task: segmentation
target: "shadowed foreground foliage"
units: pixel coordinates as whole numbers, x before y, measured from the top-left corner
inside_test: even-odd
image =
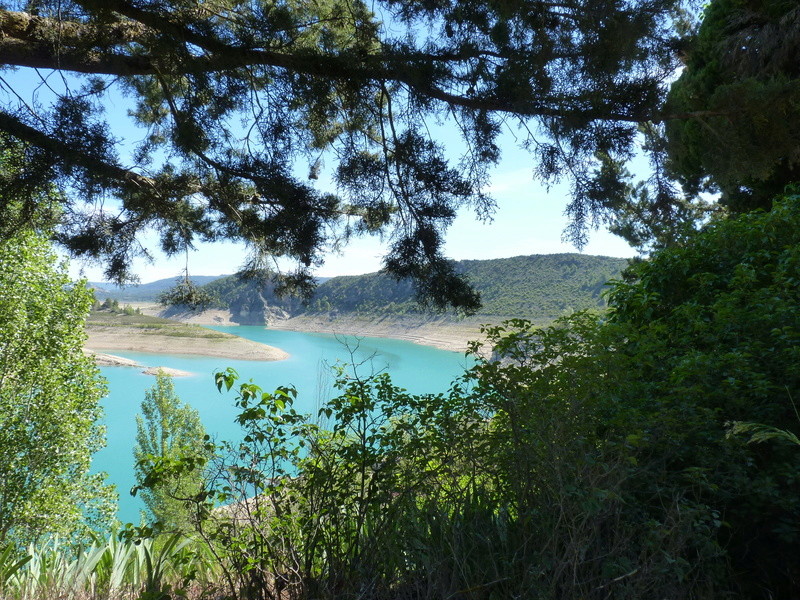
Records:
[[[357,367],[340,369],[335,396],[314,416],[298,414],[292,407],[295,393],[290,387],[267,392],[229,370],[217,374],[219,390],[235,392],[243,434],[240,442],[208,442],[183,457],[146,456],[139,464],[147,485],[164,490],[173,478],[197,477],[203,488],[177,498],[186,508],[193,539],[159,562],[159,575],[126,588],[140,598],[163,599],[178,594],[246,599],[491,599],[523,598],[571,600],[665,598],[791,598],[797,593],[800,451],[776,438],[756,446],[729,432],[731,420],[781,428],[785,440],[800,433],[793,401],[800,388],[800,314],[796,309],[800,276],[800,196],[777,200],[772,210],[709,225],[690,246],[663,251],[628,270],[611,289],[609,314],[576,313],[540,329],[521,319],[485,330],[492,359],[479,359],[445,394],[413,396],[393,385],[388,375],[363,376]],[[7,589],[27,571],[8,556]],[[179,547],[175,536],[158,538],[152,548]]]
[[[630,269],[611,291],[608,317],[580,312],[540,329],[521,319],[485,331],[494,357],[479,361],[444,395],[413,396],[394,386],[387,375],[365,377],[343,370],[337,385],[339,395],[321,408],[318,420],[295,412],[289,387],[267,393],[252,383],[240,383],[232,370],[217,375],[220,389],[236,388],[243,442],[208,445],[214,456],[202,467],[196,458],[148,465],[153,482],[193,468],[205,477],[205,490],[187,502],[195,509],[195,532],[217,559],[226,593],[238,598],[632,598],[788,598],[798,591],[797,567],[800,454],[792,444],[751,445],[727,433],[729,421],[750,421],[800,432],[792,401],[800,388],[800,315],[796,309],[800,272],[800,196],[780,199],[770,213],[757,213],[710,225],[690,246],[664,251]]]

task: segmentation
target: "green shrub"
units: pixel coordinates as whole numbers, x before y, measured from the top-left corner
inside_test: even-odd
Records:
[[[202,489],[194,497],[198,531],[223,572],[228,595],[244,598],[502,598],[567,599],[714,598],[788,598],[797,592],[800,454],[793,444],[750,445],[726,432],[730,421],[756,423],[791,440],[800,430],[792,402],[800,386],[800,198],[787,197],[772,210],[710,225],[689,246],[660,251],[629,270],[609,293],[609,314],[576,313],[540,329],[521,319],[485,330],[492,358],[479,359],[446,394],[415,396],[393,385],[388,375],[367,376],[341,369],[335,397],[321,407],[317,420],[293,410],[294,390],[283,387],[270,394],[252,383],[239,383],[233,370],[217,374],[218,388],[236,389],[242,442],[207,445],[212,456]],[[192,456],[161,465],[150,481],[197,467]]]
[[[656,593],[682,598],[713,587],[708,566],[721,554],[713,539],[719,524],[712,510],[675,492],[656,512],[638,504],[638,486],[630,484],[651,466],[638,462],[636,449],[625,443],[627,412],[610,425],[603,421],[616,407],[596,385],[596,357],[608,360],[606,332],[594,316],[580,313],[542,330],[522,321],[487,332],[500,360],[481,361],[445,395],[413,396],[393,385],[387,375],[361,377],[340,372],[338,395],[319,410],[325,427],[292,409],[294,390],[282,388],[268,394],[250,382],[238,385],[237,403],[244,435],[241,443],[217,444],[204,491],[197,495],[198,527],[224,569],[231,596],[262,598],[281,590],[297,598],[331,598],[364,595],[373,598],[417,597],[640,598]],[[217,375],[220,387],[234,387],[237,376],[231,371]]]
[[[731,563],[731,584],[746,597],[790,597],[796,588],[799,574],[794,558],[800,550],[800,495],[797,490],[800,456],[791,445],[744,446],[743,440],[725,437],[727,421],[741,421],[781,427],[796,435],[800,428],[792,401],[800,387],[800,196],[790,196],[776,201],[770,213],[753,213],[710,225],[687,246],[664,251],[631,269],[609,294],[612,324],[629,332],[618,348],[616,374],[626,373],[619,386],[621,401],[641,412],[640,442],[649,453],[662,457],[662,471],[655,474],[649,488],[682,487],[690,498],[713,507],[724,523],[717,536]]]

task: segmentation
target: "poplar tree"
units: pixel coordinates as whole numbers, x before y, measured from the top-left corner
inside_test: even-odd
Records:
[[[93,295],[82,282],[72,283],[43,234],[22,230],[7,238],[0,238],[0,543],[28,544],[52,535],[74,540],[82,539],[91,530],[107,530],[116,510],[112,487],[104,483],[105,474],[91,472],[91,456],[105,444],[100,401],[106,390],[93,359],[81,351],[85,339],[84,322],[93,301]]]
[[[204,452],[204,438],[206,434],[197,410],[180,400],[176,394],[171,376],[159,370],[154,386],[145,392],[145,398],[141,404],[142,414],[136,416],[137,434],[134,448],[135,470],[138,485],[143,485],[147,468],[155,462],[176,460],[185,455],[202,456]],[[165,531],[187,531],[191,529],[191,515],[186,503],[203,488],[199,472],[184,472],[161,480],[157,484],[141,487],[141,496],[147,508],[147,515],[151,522],[157,522]]]

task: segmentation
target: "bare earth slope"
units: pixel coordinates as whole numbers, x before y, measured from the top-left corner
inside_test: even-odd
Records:
[[[455,321],[446,318],[403,316],[372,318],[361,316],[343,316],[339,317],[322,314],[314,314],[274,320],[269,323],[269,327],[274,329],[347,335],[394,338],[451,351],[465,352],[470,341],[483,339],[480,329],[481,325],[495,323],[491,318],[483,317],[466,319]]]

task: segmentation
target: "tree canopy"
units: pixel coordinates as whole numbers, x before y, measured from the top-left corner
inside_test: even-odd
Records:
[[[596,157],[622,162],[632,156],[639,123],[663,121],[662,102],[684,38],[684,0],[457,1],[337,0],[278,2],[273,0],[190,2],[181,0],[35,1],[0,10],[0,63],[38,70],[33,101],[25,98],[4,78],[6,94],[0,110],[0,132],[25,143],[25,173],[2,184],[15,190],[45,180],[57,182],[66,193],[58,239],[76,255],[104,261],[109,278],[125,279],[133,255],[147,252],[140,240],[141,231],[154,227],[167,254],[182,251],[198,240],[232,239],[246,241],[254,252],[246,270],[260,271],[273,255],[292,257],[299,267],[287,282],[309,286],[311,267],[321,262],[324,251],[356,234],[381,233],[388,241],[385,269],[394,276],[414,278],[421,296],[470,309],[479,299],[441,254],[442,234],[460,207],[474,207],[483,218],[492,215],[493,201],[484,191],[489,169],[502,155],[496,140],[505,126],[519,126],[521,144],[533,152],[535,173],[548,182],[567,175],[572,186],[570,235],[580,242],[588,226],[612,209],[616,185]],[[131,99],[130,118],[143,129],[138,144],[120,139],[119,119],[108,100],[120,91]],[[451,157],[438,139],[442,121],[461,135],[461,156]],[[329,174],[335,186],[317,185],[317,178]]]
[[[667,128],[669,153],[675,175],[690,191],[709,190],[721,193],[723,202],[735,212],[744,212],[757,208],[770,208],[773,198],[784,191],[785,186],[800,179],[800,80],[800,7],[796,2],[781,0],[754,2],[742,0],[717,0],[709,4],[701,25],[688,53],[686,69],[671,89],[667,106],[670,111],[694,113],[693,119],[669,121]]]
[[[81,352],[85,336],[83,324],[92,302],[92,293],[82,284],[71,285],[65,270],[57,265],[55,254],[42,234],[19,232],[11,238],[0,239],[0,424],[0,542],[24,546],[53,534],[68,539],[85,539],[88,530],[108,527],[116,510],[113,489],[104,483],[104,474],[90,473],[92,454],[105,445],[104,429],[99,421],[103,413],[99,403],[105,388],[93,359]]]

